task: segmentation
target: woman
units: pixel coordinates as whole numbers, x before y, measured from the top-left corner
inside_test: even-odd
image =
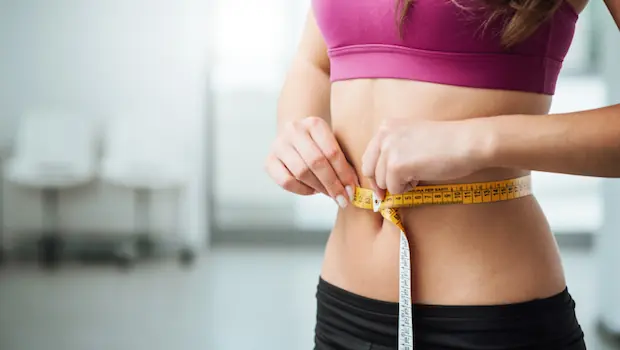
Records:
[[[300,46],[285,81],[279,101],[278,136],[266,161],[266,171],[283,189],[301,195],[326,194],[341,206],[326,248],[317,294],[316,349],[393,349],[406,347],[399,340],[399,229],[376,212],[350,205],[356,188],[370,188],[380,197],[434,184],[462,184],[522,178],[532,170],[603,177],[620,177],[620,105],[560,115],[548,115],[562,61],[570,45],[578,17],[587,0],[402,0],[313,0]],[[566,284],[556,243],[535,197],[528,195],[516,199],[472,205],[427,205],[400,211],[410,245],[415,349],[586,349]],[[608,8],[620,26],[620,0],[606,0]]]

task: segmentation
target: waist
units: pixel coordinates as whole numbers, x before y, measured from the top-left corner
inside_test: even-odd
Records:
[[[401,221],[410,244],[413,283],[416,287],[413,299],[422,303],[436,303],[454,305],[495,303],[501,301],[516,302],[546,295],[565,283],[557,248],[546,219],[535,198],[527,194],[518,198],[485,204],[482,197],[478,204],[424,205],[399,209]],[[326,251],[323,276],[341,284],[344,288],[366,296],[382,300],[395,301],[398,295],[399,233],[401,229],[372,210],[352,206],[339,211]]]
[[[404,79],[478,88],[524,91],[550,95],[554,94],[558,77],[562,66],[562,61],[542,57],[523,55],[513,55],[486,53],[453,53],[415,49],[394,45],[372,44],[374,45],[355,45],[329,49],[331,68],[331,80],[336,81],[363,78],[383,78]]]
[[[537,243],[538,247],[546,246],[547,236],[550,232],[547,220],[532,192],[531,178],[528,171],[507,170],[503,171],[483,171],[456,182],[423,184],[414,190],[403,194],[394,195],[388,194],[383,201],[377,201],[368,189],[358,188],[352,205],[338,212],[333,236],[351,237],[348,244],[360,246],[366,242],[371,246],[396,244],[398,240],[397,232],[403,230],[416,250],[420,250],[414,259],[424,259],[427,267],[447,261],[470,261],[475,253],[487,260],[497,262],[494,255],[498,253],[505,258],[514,255],[514,259],[524,252],[517,248],[532,249],[528,244],[518,247],[513,244],[523,240]],[[379,213],[385,208],[397,208],[398,212],[396,219],[388,212]],[[489,176],[494,173],[505,176]],[[492,177],[499,181],[488,181]]]

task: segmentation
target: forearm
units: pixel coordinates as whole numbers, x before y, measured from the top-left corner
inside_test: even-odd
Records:
[[[504,167],[535,170],[539,171],[570,174],[603,177],[620,177],[620,104],[608,107],[573,113],[537,116],[531,115],[514,115],[486,118],[473,122],[481,124],[474,126],[481,143],[477,147],[484,150],[478,154],[484,167]]]
[[[286,78],[278,100],[278,108],[277,112],[278,124],[278,131],[284,125],[292,121],[298,120],[310,116],[321,117],[330,123],[330,83],[329,76],[325,71],[309,62],[302,59],[297,59],[293,64]]]

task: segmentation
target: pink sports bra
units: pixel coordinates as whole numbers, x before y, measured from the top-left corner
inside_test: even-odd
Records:
[[[331,67],[331,81],[361,78],[390,78],[423,81],[459,86],[522,91],[553,95],[560,70],[573,38],[578,15],[571,5],[564,0],[561,6],[549,20],[541,25],[536,32],[525,40],[507,49],[500,44],[501,23],[497,20],[483,29],[484,19],[479,12],[463,9],[448,0],[415,0],[408,13],[401,40],[396,22],[396,2],[392,0],[312,0],[316,20],[327,44]]]

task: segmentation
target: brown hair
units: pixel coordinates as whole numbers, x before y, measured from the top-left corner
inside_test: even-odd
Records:
[[[505,23],[501,37],[501,42],[506,48],[516,44],[525,39],[536,31],[540,24],[547,20],[554,13],[564,0],[479,0],[484,8],[490,10],[488,19],[482,24],[485,26],[496,19],[505,18]],[[406,18],[407,12],[415,0],[396,0],[399,8],[397,20],[400,32],[402,36],[402,26]],[[461,0],[445,0],[452,2],[460,8],[468,8],[459,3]]]

